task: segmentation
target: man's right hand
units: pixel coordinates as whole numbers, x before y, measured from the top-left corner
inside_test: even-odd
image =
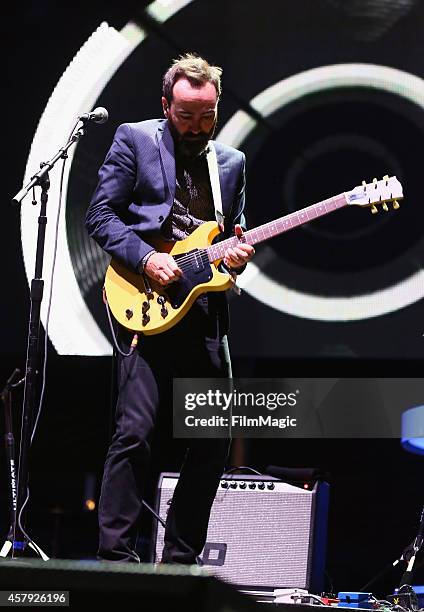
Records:
[[[173,257],[167,253],[161,253],[157,252],[150,255],[144,267],[144,272],[152,279],[164,286],[179,279],[183,274],[181,270],[177,265]]]

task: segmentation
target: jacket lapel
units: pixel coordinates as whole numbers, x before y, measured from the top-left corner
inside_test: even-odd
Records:
[[[166,184],[166,201],[169,206],[172,206],[175,194],[176,174],[175,163],[174,142],[169,128],[168,121],[164,121],[159,127],[156,135],[158,143],[162,167]]]

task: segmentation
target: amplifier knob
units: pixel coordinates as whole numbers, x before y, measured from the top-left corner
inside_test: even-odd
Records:
[[[226,481],[222,481],[221,483],[221,487],[224,488],[228,488],[228,482]]]
[[[274,483],[270,482],[271,483],[268,483],[267,487],[269,490],[273,490],[275,487]]]
[[[256,484],[255,482],[251,482],[250,484],[249,482],[249,489],[253,489],[252,490],[256,488]]]
[[[237,482],[234,481],[230,483],[230,487],[233,489],[236,489],[238,485],[237,486]]]
[[[258,485],[258,489],[263,490],[265,489],[265,484],[264,482],[260,482]]]
[[[239,483],[239,488],[242,489],[246,489],[246,482],[243,481]]]

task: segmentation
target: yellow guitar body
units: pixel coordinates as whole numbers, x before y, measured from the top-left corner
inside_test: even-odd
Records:
[[[167,292],[168,287],[164,287],[144,275],[135,273],[130,271],[117,261],[112,259],[106,273],[104,288],[108,304],[115,319],[128,330],[141,332],[147,335],[157,334],[171,328],[183,318],[199,295],[203,293],[215,291],[223,291],[231,287],[234,281],[229,274],[219,272],[216,267],[220,260],[210,264],[212,277],[206,282],[202,282],[193,287],[179,306],[173,307],[171,299]],[[195,249],[203,249],[211,245],[212,241],[220,232],[218,224],[213,221],[202,223],[187,239],[174,242],[166,242],[156,243],[152,245],[157,251],[167,252],[173,256],[183,255]],[[170,291],[175,283],[169,285]]]

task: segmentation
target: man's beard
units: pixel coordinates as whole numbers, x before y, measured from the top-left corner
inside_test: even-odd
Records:
[[[170,117],[168,117],[169,124],[171,133],[173,137],[175,146],[178,153],[184,157],[195,158],[201,155],[206,150],[209,140],[212,138],[215,131],[216,121],[211,129],[208,133],[203,132],[196,134],[188,132],[183,135],[179,133]]]

